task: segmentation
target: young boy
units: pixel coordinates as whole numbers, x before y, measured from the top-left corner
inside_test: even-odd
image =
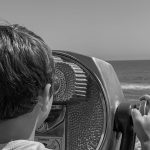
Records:
[[[135,133],[136,131],[137,136],[139,139],[141,143],[142,150],[150,150],[150,112],[146,115],[142,116],[139,110],[135,109],[132,109],[131,113],[133,121],[134,127]],[[150,103],[150,96],[148,95],[144,95],[146,96],[141,97],[141,100],[147,100],[148,102],[148,106]]]
[[[53,97],[53,84],[54,68],[54,64],[51,51],[49,47],[45,43],[42,38],[38,36],[34,33],[26,28],[18,25],[1,25],[0,28],[0,149],[7,150],[21,150],[19,149],[28,150],[46,150],[43,144],[34,141],[35,131],[38,126],[40,126],[47,117],[50,111],[52,105]],[[132,116],[136,133],[141,142],[143,150],[150,150],[150,114],[142,117],[138,110],[134,109],[132,111]]]
[[[49,47],[45,43],[42,38],[26,28],[18,25],[1,25],[0,28],[0,149],[7,150],[18,150],[22,149],[27,150],[42,150],[46,149],[43,144],[38,142],[34,142],[34,137],[36,128],[46,119],[50,111],[53,99],[53,84],[54,68],[54,64],[51,51]]]

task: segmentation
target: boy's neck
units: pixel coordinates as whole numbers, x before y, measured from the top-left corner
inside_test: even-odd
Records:
[[[0,144],[6,143],[12,141],[21,139],[24,140],[34,140],[35,131],[36,125],[36,121],[35,117],[33,117],[27,114],[28,115],[24,115],[14,119],[12,119],[5,121],[0,122]]]

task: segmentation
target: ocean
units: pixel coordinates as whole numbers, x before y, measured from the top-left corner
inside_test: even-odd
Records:
[[[118,77],[121,84],[121,87],[125,96],[125,97],[127,100],[136,99],[140,99],[138,98],[145,94],[150,94],[150,60],[131,60],[129,61],[109,61],[109,62],[113,67]]]

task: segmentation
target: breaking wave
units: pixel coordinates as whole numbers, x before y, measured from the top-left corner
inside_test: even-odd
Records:
[[[124,90],[130,90],[128,89],[133,90],[149,90],[150,88],[150,84],[146,84],[134,83],[121,83],[121,88]]]

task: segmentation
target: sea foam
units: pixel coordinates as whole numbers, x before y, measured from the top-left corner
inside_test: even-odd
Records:
[[[149,90],[150,88],[150,84],[146,84],[134,83],[121,83],[121,88],[124,90]]]

